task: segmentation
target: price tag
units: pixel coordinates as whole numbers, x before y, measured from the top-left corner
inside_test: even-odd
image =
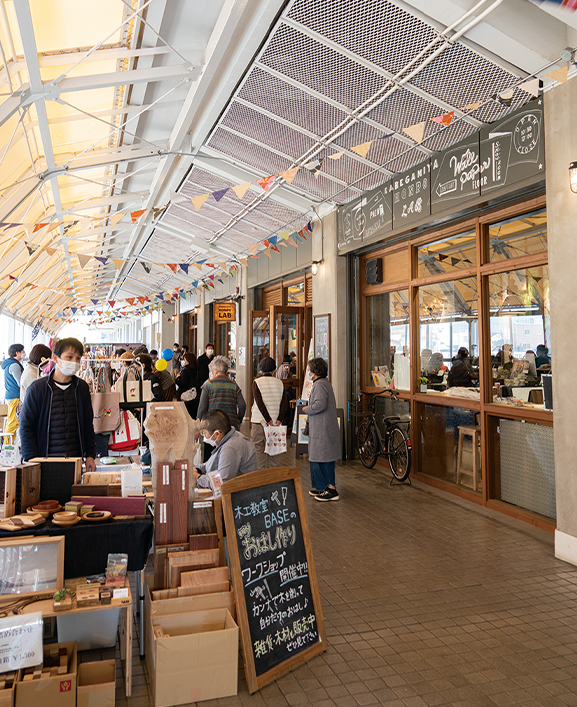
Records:
[[[43,649],[42,645],[43,629],[42,612],[36,612],[23,616],[9,617],[0,619],[0,673],[43,664]]]
[[[129,596],[129,589],[130,588],[127,587],[123,588],[118,588],[113,590],[113,599],[128,598]]]

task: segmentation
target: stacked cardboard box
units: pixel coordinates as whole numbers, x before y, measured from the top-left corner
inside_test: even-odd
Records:
[[[51,644],[44,647],[44,664],[36,668],[28,668],[24,670],[21,681],[16,683],[16,707],[29,707],[33,705],[42,705],[42,707],[76,707],[77,659],[76,641],[67,643]]]

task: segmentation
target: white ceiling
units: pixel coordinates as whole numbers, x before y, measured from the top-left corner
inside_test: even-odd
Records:
[[[490,97],[568,64],[560,59],[562,49],[577,46],[577,15],[549,3],[534,4],[525,0],[411,0],[327,0],[318,3],[305,0],[102,0],[0,0],[0,222],[26,225],[0,228],[0,309],[56,330],[61,323],[54,316],[65,307],[90,305],[90,300],[117,300],[187,287],[211,270],[172,273],[165,263],[232,262],[247,255],[249,247],[284,230],[300,230],[315,212],[326,212],[462,138],[533,97],[516,87],[510,108]],[[338,160],[324,160],[316,178],[304,167],[290,184],[277,177],[267,193],[255,181],[344,150],[349,150]],[[197,211],[190,198],[223,189],[230,189],[218,203],[212,196]],[[401,130],[427,120],[423,141],[419,145]],[[349,148],[386,135],[391,137],[373,144],[365,159]],[[455,110],[452,126],[444,128],[429,119]],[[253,181],[242,200],[229,188]],[[128,212],[148,209],[134,225]],[[475,111],[460,109],[478,100],[484,103]],[[35,223],[51,224],[33,232]],[[93,256],[117,260],[100,263]]]

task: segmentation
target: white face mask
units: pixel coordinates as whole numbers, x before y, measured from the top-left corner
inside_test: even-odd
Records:
[[[78,371],[80,367],[79,363],[72,361],[64,361],[58,357],[57,362],[57,367],[64,376],[74,376]]]
[[[217,446],[217,441],[212,439],[214,432],[212,436],[207,438],[207,437],[203,435],[204,442],[209,445],[215,447]]]
[[[206,352],[207,356],[212,357],[214,353],[214,350],[212,349],[207,349]]]

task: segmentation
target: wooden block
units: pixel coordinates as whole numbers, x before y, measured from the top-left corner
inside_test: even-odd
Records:
[[[218,593],[224,592],[228,592],[230,588],[230,584],[228,580],[226,581],[216,582],[212,584],[195,585],[189,586],[183,584],[177,589],[178,597],[193,596]],[[184,577],[189,573],[181,573],[181,579],[184,583]]]
[[[170,492],[170,472],[172,464],[165,462],[157,464],[157,483],[155,503],[155,541],[157,545],[165,545],[169,544],[169,532],[170,524],[169,515],[171,495]]]
[[[161,626],[154,626],[154,634],[155,638],[163,638],[165,637],[164,632]]]
[[[191,535],[216,533],[217,529],[215,519],[213,500],[196,500],[188,503],[188,534]]]
[[[33,674],[29,673],[26,673],[23,677],[23,681],[31,681],[33,678]]]
[[[188,542],[187,544],[177,544],[161,546],[157,544],[155,547],[154,572],[154,588],[159,590],[167,588],[168,583],[167,574],[167,556],[168,552],[177,552],[189,550]]]
[[[108,485],[114,483],[121,483],[121,471],[112,469],[110,472],[84,472],[82,479],[83,485]]]
[[[193,571],[187,571],[182,574],[182,586],[200,586],[204,584],[211,584],[223,582],[229,583],[229,571],[228,567],[215,567],[217,568],[212,568]]]
[[[100,600],[100,594],[99,587],[88,587],[84,588],[78,588],[76,598],[77,607],[99,606]]]
[[[121,497],[90,497],[90,503],[95,511],[109,511],[114,515],[144,515],[146,512],[146,499],[144,495],[139,496]],[[86,502],[86,497],[72,497],[72,501],[77,501]]]
[[[72,599],[69,595],[65,595],[65,597],[59,601],[53,600],[53,610],[59,612],[68,610],[72,608]]]
[[[40,679],[40,677],[42,673],[42,669],[41,667],[35,669],[33,675],[33,679]]]
[[[70,501],[66,503],[65,507],[65,511],[76,512],[77,515],[80,515],[80,512],[84,504],[80,501]]]
[[[71,489],[71,497],[82,497],[87,496],[91,497],[96,496],[108,496],[108,484],[74,484]]]
[[[14,467],[0,467],[0,476],[3,477],[3,496],[4,512],[2,516],[4,518],[8,518],[16,514],[16,495],[17,469]]]
[[[110,590],[106,589],[101,589],[100,592],[100,601],[101,605],[107,605],[111,603],[112,594]]]
[[[92,512],[94,509],[94,505],[86,503],[83,503],[83,505],[81,509],[80,508],[80,513],[81,517],[88,513]]]
[[[58,666],[54,666],[50,668],[50,677],[56,677],[58,674],[58,670],[59,670]]]
[[[174,468],[170,470],[170,489],[171,495],[169,517],[169,543],[173,543],[186,542],[188,538],[187,529],[188,521],[187,517],[188,497],[188,476],[189,472],[188,467],[188,460],[176,460]]]
[[[15,510],[21,513],[26,512],[27,508],[35,506],[40,501],[41,485],[41,465],[38,463],[31,463],[27,462],[17,466],[18,476],[18,481],[20,488],[20,507]]]
[[[192,550],[217,549],[219,540],[217,533],[210,533],[206,534],[189,535],[189,549]]]
[[[189,571],[195,569],[201,569],[217,567],[219,560],[219,554],[218,550],[200,550],[177,553],[168,553],[168,578],[169,582],[168,586],[171,588],[180,586],[180,573],[184,571]]]

